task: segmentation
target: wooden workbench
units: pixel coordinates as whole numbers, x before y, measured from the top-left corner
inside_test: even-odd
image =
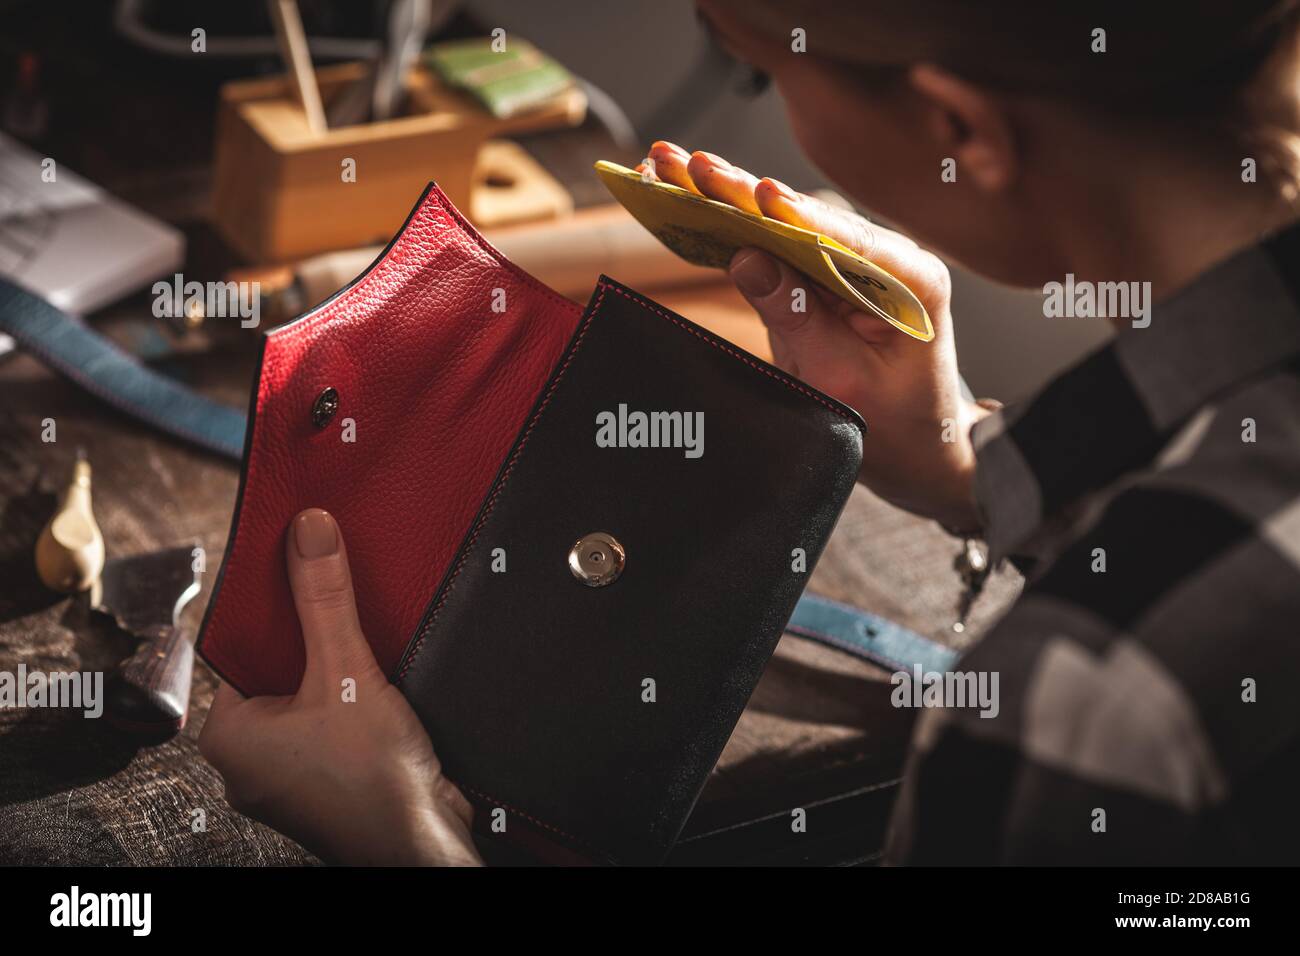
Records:
[[[197,540],[214,556],[222,554],[239,479],[236,465],[166,438],[108,409],[23,354],[0,359],[0,670],[14,671],[19,663],[47,670],[105,670],[127,651],[127,643],[88,613],[84,602],[45,592],[32,568],[32,548],[79,446],[84,447],[95,469],[95,508],[111,556]],[[883,672],[829,649],[786,636],[710,780],[677,855],[677,862],[809,861],[844,862],[870,859],[879,843],[911,716],[890,706]],[[293,843],[227,808],[219,777],[197,752],[196,743],[216,681],[201,663],[196,669],[189,724],[178,738],[157,748],[136,749],[101,722],[60,711],[0,710],[0,863],[293,864],[313,859]],[[936,639],[972,641],[1016,592],[1019,582],[1009,573],[994,576],[964,636],[950,630],[960,587],[951,565],[957,544],[933,524],[899,512],[858,488],[811,580],[815,591],[871,609]],[[251,349],[228,340],[223,347],[200,354],[171,356],[162,368],[214,397],[242,405],[253,369]],[[759,329],[730,292],[696,290],[662,301],[745,344],[761,349]],[[139,296],[96,324],[122,341],[148,334],[147,300]],[[788,830],[788,811],[845,792],[853,799],[828,803],[820,820],[811,808],[809,838],[792,846],[768,837]],[[199,621],[213,576],[186,613],[191,626]],[[730,832],[736,822],[771,814],[771,824]],[[57,421],[57,442],[41,442],[41,421]],[[202,811],[206,830],[194,833],[195,810]]]
[[[32,568],[32,548],[80,444],[95,468],[95,507],[111,555],[199,540],[211,556],[222,555],[239,477],[233,464],[148,431],[20,355],[0,358],[0,671],[22,663],[47,670],[106,669],[127,652],[127,644],[89,614],[82,601],[60,598],[42,589]],[[774,860],[841,862],[870,857],[879,841],[908,728],[910,713],[890,708],[883,674],[838,652],[785,638],[711,779],[674,859],[679,862]],[[214,677],[197,665],[188,727],[162,747],[136,750],[101,723],[56,711],[0,710],[0,863],[273,864],[311,861],[299,847],[227,808],[219,779],[194,746],[214,688]],[[181,69],[108,38],[108,12],[69,19],[53,7],[10,39],[45,51],[44,89],[52,122],[41,150],[125,201],[184,229],[187,240],[186,278],[219,279],[236,261],[211,229],[211,158],[217,88],[223,79],[245,75],[256,63],[205,59]],[[949,639],[959,588],[951,564],[957,545],[934,525],[899,512],[858,489],[812,579],[813,589],[881,613],[934,638]],[[528,151],[569,189],[578,208],[608,199],[590,167],[599,157],[634,163],[596,126],[529,138]],[[251,338],[235,338],[194,354],[168,357],[159,368],[222,401],[245,403],[253,364]],[[671,295],[647,289],[665,304],[753,351],[765,348],[761,327],[733,291],[696,289]],[[158,337],[143,293],[91,319],[97,328],[134,347]],[[1010,574],[994,576],[963,639],[972,641],[1019,587]],[[807,838],[781,846],[791,806],[810,808]],[[187,609],[187,622],[197,625],[210,592],[206,589]],[[40,422],[56,418],[58,442],[40,441]],[[723,829],[771,813],[772,825]],[[204,811],[206,832],[191,831],[196,809]],[[830,794],[851,796],[810,806]]]

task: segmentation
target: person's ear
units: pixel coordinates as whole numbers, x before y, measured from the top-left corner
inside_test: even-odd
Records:
[[[926,124],[945,154],[956,159],[958,176],[966,172],[979,188],[991,193],[1007,189],[1018,176],[1019,157],[1011,124],[999,101],[980,88],[936,66],[923,63],[910,68],[909,79],[912,87],[922,100],[927,113]]]

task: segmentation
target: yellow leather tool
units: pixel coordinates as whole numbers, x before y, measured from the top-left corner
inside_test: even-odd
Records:
[[[828,236],[746,211],[693,193],[611,162],[599,161],[594,168],[615,199],[666,246],[691,264],[725,269],[739,247],[756,247],[776,256],[859,309],[882,318],[909,336],[927,342],[935,338],[930,316],[912,291],[896,277]]]
[[[80,452],[70,482],[60,497],[58,507],[38,539],[35,551],[35,562],[38,575],[43,583],[52,590],[64,593],[73,593],[88,590],[98,581],[105,562],[105,549],[103,537],[94,517],[91,499],[91,466]]]

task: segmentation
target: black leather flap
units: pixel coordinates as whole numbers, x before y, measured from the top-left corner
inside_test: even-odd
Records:
[[[655,863],[671,846],[760,675],[854,484],[861,460],[862,423],[850,409],[604,277],[572,342],[513,449],[399,668],[398,682],[423,720],[448,773],[480,807],[479,814],[511,831],[540,833],[595,860]],[[592,531],[612,535],[626,552],[621,576],[604,587],[585,586],[569,568],[569,549]]]

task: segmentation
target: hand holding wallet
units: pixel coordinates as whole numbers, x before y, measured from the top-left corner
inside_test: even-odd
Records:
[[[488,830],[542,848],[601,862],[656,862],[671,846],[763,669],[852,488],[861,461],[862,423],[853,411],[604,276],[583,311],[504,261],[431,186],[385,254],[347,289],[301,318],[267,334],[251,409],[244,471],[225,561],[200,639],[201,654],[244,694],[292,694],[302,673],[302,645],[283,564],[284,535],[292,515],[311,505],[333,512],[347,537],[361,623],[378,661],[420,716],[449,777],[476,803]]]

